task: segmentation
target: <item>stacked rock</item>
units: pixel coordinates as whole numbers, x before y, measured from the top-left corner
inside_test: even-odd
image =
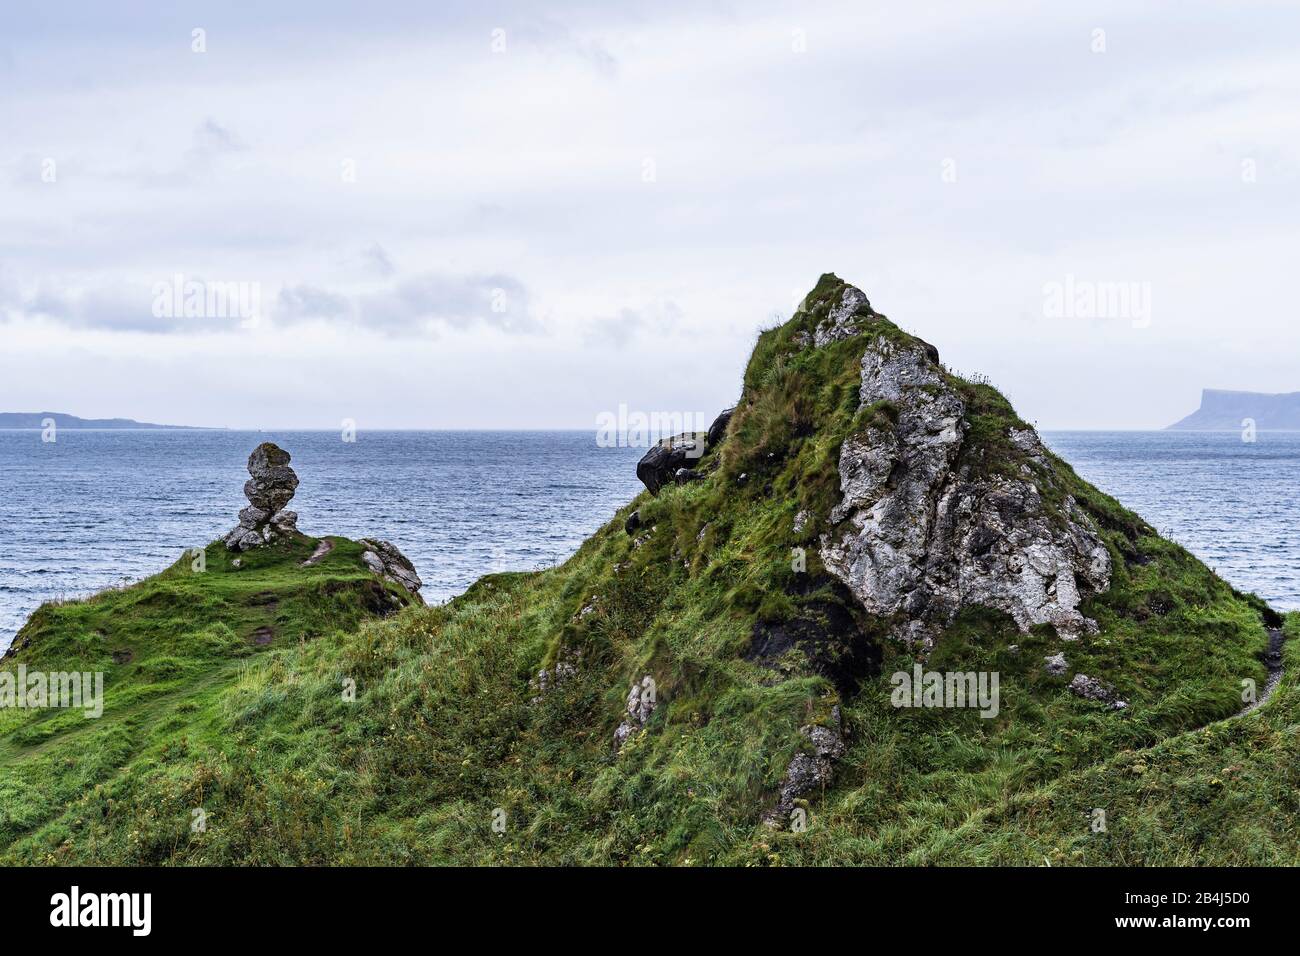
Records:
[[[296,533],[297,514],[284,508],[293,497],[299,482],[295,472],[289,465],[291,454],[272,443],[266,442],[258,446],[249,457],[247,467],[251,477],[244,487],[244,492],[250,504],[239,512],[239,524],[223,538],[227,548],[236,551],[245,551],[273,541],[279,536]]]

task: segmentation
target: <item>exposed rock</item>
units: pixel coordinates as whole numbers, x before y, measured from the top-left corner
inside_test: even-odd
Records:
[[[636,472],[637,476],[653,494],[657,494],[662,486],[672,480],[678,469],[686,468],[698,461],[705,451],[705,436],[701,433],[684,433],[669,439],[663,440],[650,449],[637,465]]]
[[[358,543],[367,549],[362,556],[362,560],[371,571],[386,580],[400,585],[410,593],[417,603],[424,603],[418,593],[422,583],[413,565],[400,551],[396,546],[387,541],[376,539],[359,539]]]
[[[534,705],[540,702],[548,692],[577,675],[582,656],[581,650],[569,651],[562,646],[553,667],[540,669],[536,677],[530,683],[530,687],[537,693],[529,701]]]
[[[1077,674],[1070,683],[1069,690],[1078,696],[1104,704],[1109,708],[1115,710],[1121,710],[1127,708],[1128,702],[1119,698],[1114,689],[1099,680],[1083,674]]]
[[[650,675],[645,675],[640,682],[633,682],[628,693],[625,704],[626,716],[615,732],[614,738],[615,748],[619,750],[632,735],[642,730],[657,706],[656,684]]]
[[[296,474],[289,464],[291,458],[290,454],[273,443],[265,442],[257,447],[250,456],[247,467],[251,477],[244,487],[244,493],[253,506],[272,514],[284,508],[294,495],[298,482]]]
[[[625,523],[624,530],[629,535],[634,535],[637,530],[641,527],[642,523],[639,510],[631,512]]]
[[[820,348],[830,343],[860,334],[856,319],[861,315],[869,317],[874,314],[864,293],[852,286],[846,285],[838,302],[832,305],[827,316],[817,326],[813,334],[813,346]]]
[[[1078,611],[1082,588],[1100,592],[1109,587],[1112,559],[1089,519],[1070,497],[1053,512],[1030,477],[976,476],[958,463],[968,431],[964,401],[944,377],[934,349],[924,343],[901,344],[883,335],[868,343],[861,362],[860,408],[887,402],[864,430],[842,442],[839,464],[842,499],[829,518],[836,527],[819,538],[825,568],[845,583],[868,612],[884,617],[900,615],[896,635],[927,650],[935,634],[963,608],[980,605],[1008,612],[1022,632],[1045,622],[1070,639],[1097,627]],[[1047,464],[1040,442],[1030,429],[1012,430],[1008,440],[1030,461]]]
[[[771,621],[762,619],[755,621],[745,658],[768,668],[785,669],[790,651],[798,651],[810,669],[833,683],[839,692],[846,695],[856,692],[863,679],[878,672],[882,654],[879,642],[860,628],[853,611],[856,602],[841,582],[824,575],[801,575],[787,592],[796,606],[794,615]]]
[[[808,525],[810,514],[808,510],[802,508],[795,516],[793,523],[793,531],[796,535],[802,533]]]
[[[1062,652],[1045,658],[1045,669],[1048,674],[1054,676],[1060,676],[1067,672],[1068,666],[1064,653]]]
[[[291,455],[271,442],[264,442],[253,451],[248,460],[247,467],[251,477],[245,484],[244,492],[250,504],[239,512],[239,524],[222,539],[229,550],[243,551],[266,544],[280,537],[296,533],[297,514],[283,509],[294,496],[299,483],[295,472],[289,465]]]
[[[736,409],[732,407],[721,412],[710,426],[706,434],[706,443],[709,448],[714,448],[724,439],[728,425]]]
[[[801,751],[794,756],[779,787],[777,804],[763,816],[763,824],[779,830],[788,823],[796,801],[828,784],[833,776],[834,764],[845,752],[840,709],[837,705],[832,708],[829,724],[804,725],[799,731],[809,742],[808,748]]]
[[[704,477],[693,466],[710,450],[724,439],[727,427],[736,409],[732,408],[721,412],[706,432],[687,432],[659,442],[644,455],[636,467],[637,476],[653,494],[657,494],[661,487],[672,480],[679,484]]]

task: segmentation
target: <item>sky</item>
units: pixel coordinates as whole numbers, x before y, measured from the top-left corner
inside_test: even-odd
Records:
[[[734,402],[756,333],[785,319],[824,271],[860,286],[876,310],[936,345],[952,370],[987,376],[1040,428],[1161,428],[1196,409],[1201,388],[1300,391],[1300,332],[1294,295],[1300,198],[1300,7],[1282,2],[1022,3],[343,3],[49,2],[0,8],[0,409],[237,428],[515,428],[590,428],[616,410],[709,416]]]

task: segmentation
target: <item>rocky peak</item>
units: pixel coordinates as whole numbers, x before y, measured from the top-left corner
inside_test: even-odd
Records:
[[[967,409],[953,376],[941,366],[933,346],[894,330],[894,334],[864,335],[858,408],[881,413],[868,416],[868,425],[843,441],[838,462],[842,499],[830,514],[831,529],[819,538],[826,570],[843,582],[869,613],[894,620],[896,634],[926,650],[937,633],[965,607],[986,606],[1007,612],[1021,630],[1049,623],[1067,640],[1096,627],[1077,610],[1084,590],[1103,591],[1109,586],[1112,559],[1090,520],[1068,494],[1051,506],[1038,485],[1053,482],[1052,465],[1031,428],[1008,428],[999,451],[1002,468],[985,472],[965,464],[971,444],[988,440],[973,437]],[[846,290],[839,301],[859,301]]]
[[[296,533],[297,514],[284,509],[294,496],[299,482],[296,474],[289,464],[291,457],[289,453],[273,443],[263,442],[251,454],[246,465],[251,478],[245,483],[244,493],[250,504],[239,512],[239,524],[225,536],[224,543],[230,550],[243,551],[271,542],[278,536]]]

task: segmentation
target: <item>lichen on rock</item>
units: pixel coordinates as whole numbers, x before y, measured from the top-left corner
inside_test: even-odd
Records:
[[[1078,609],[1084,589],[1103,592],[1110,584],[1111,558],[1090,520],[1068,495],[1058,507],[1049,506],[1035,482],[1036,472],[982,474],[962,463],[964,444],[970,440],[965,403],[939,363],[936,349],[918,340],[903,343],[882,334],[866,342],[861,362],[860,409],[887,402],[894,416],[875,416],[867,429],[843,441],[839,461],[841,500],[830,515],[834,527],[819,539],[826,569],[841,580],[871,614],[897,618],[896,635],[926,650],[936,634],[966,607],[983,606],[1007,612],[1022,632],[1046,623],[1069,640],[1096,628]],[[1033,429],[1011,429],[1006,446],[1045,470],[1048,462]]]
[[[362,560],[371,571],[385,580],[398,584],[407,590],[418,603],[424,603],[418,592],[422,586],[422,582],[410,560],[392,543],[384,540],[364,538],[357,541],[366,549],[362,555]]]

